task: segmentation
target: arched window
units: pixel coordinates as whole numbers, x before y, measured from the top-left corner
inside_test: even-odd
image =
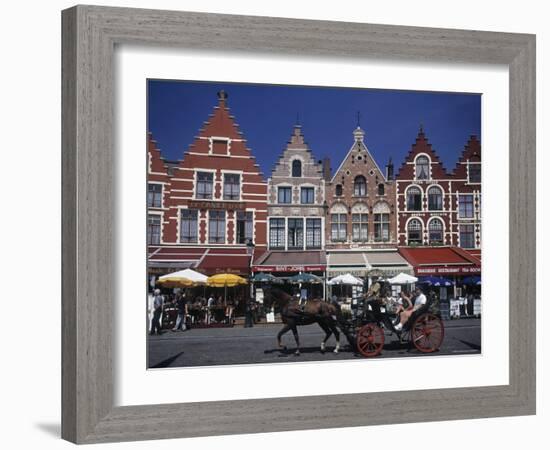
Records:
[[[417,158],[415,163],[416,167],[416,179],[421,180],[425,180],[429,179],[429,160],[427,157],[422,155]]]
[[[362,203],[354,205],[352,209],[352,237],[353,241],[368,241],[368,206]]]
[[[374,237],[375,241],[380,242],[385,242],[390,240],[390,215],[391,211],[389,206],[385,201],[380,201],[375,204],[373,209],[374,215]]]
[[[300,160],[298,159],[296,159],[292,161],[292,177],[301,177],[302,175],[302,164]]]
[[[408,245],[415,244],[422,244],[422,226],[421,222],[417,219],[413,219],[408,222],[407,228]]]
[[[330,211],[331,229],[331,242],[341,242],[347,240],[347,221],[348,211],[347,207],[342,204],[337,204],[332,207]]]
[[[418,211],[422,210],[422,192],[417,186],[413,186],[408,188],[406,192],[407,204],[407,210],[412,211]]]
[[[443,244],[443,222],[439,219],[432,219],[429,224],[428,228],[429,240],[430,245],[439,245]]]
[[[428,210],[443,210],[443,199],[442,192],[440,188],[436,186],[433,186],[428,189]]]
[[[385,193],[385,187],[383,183],[380,183],[378,186],[378,194],[379,196],[383,196]]]
[[[357,196],[366,196],[366,180],[364,176],[360,175],[356,177],[355,176],[354,185],[354,195]]]
[[[341,184],[337,184],[335,188],[335,195],[338,196],[342,196],[343,193],[343,189]]]

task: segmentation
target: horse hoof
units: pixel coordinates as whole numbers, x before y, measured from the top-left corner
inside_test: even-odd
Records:
[[[293,354],[296,356],[300,356],[300,352],[298,351],[297,351]]]
[[[333,352],[334,353],[339,353],[339,350],[338,349],[334,349]]]

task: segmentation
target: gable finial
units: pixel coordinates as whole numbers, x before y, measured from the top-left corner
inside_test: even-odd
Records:
[[[360,111],[357,111],[357,128],[360,128]]]
[[[222,89],[223,90],[218,91],[217,94],[218,99],[220,103],[224,103],[227,101],[228,97],[228,95],[226,91]]]
[[[424,128],[422,120],[420,123],[420,127],[419,132],[420,134],[424,134]]]
[[[298,111],[296,114],[296,126],[301,126],[300,119],[300,115]]]

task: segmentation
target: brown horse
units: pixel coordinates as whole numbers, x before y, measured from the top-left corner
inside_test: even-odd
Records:
[[[281,341],[282,336],[290,330],[292,330],[296,343],[297,347],[295,355],[300,355],[300,343],[297,330],[297,326],[306,325],[317,323],[322,328],[326,335],[322,342],[320,347],[322,352],[324,352],[326,342],[333,333],[336,339],[336,346],[333,353],[338,353],[340,346],[339,338],[340,334],[337,327],[337,318],[340,314],[340,310],[338,306],[318,299],[307,300],[304,306],[300,306],[299,301],[280,289],[274,288],[264,290],[264,305],[268,310],[275,304],[279,305],[281,317],[284,325],[277,335],[277,339],[278,347],[282,349],[286,348]]]

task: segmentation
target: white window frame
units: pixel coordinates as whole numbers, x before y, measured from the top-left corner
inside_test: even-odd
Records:
[[[428,181],[432,179],[432,162],[431,158],[428,154],[424,153],[420,153],[415,157],[414,162],[414,164],[415,180],[420,181]],[[427,178],[418,178],[418,172],[417,170],[418,164],[417,160],[422,157],[423,157],[427,158],[428,162],[428,171]]]
[[[194,170],[193,181],[193,200],[214,200],[216,192],[216,169],[209,169],[197,168]],[[198,174],[201,172],[208,173],[212,173],[212,194],[211,198],[201,198],[197,197],[198,189]]]

